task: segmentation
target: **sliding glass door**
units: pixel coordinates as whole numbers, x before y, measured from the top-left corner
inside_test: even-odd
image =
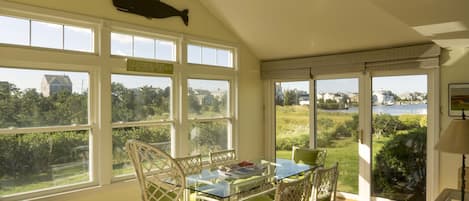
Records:
[[[338,191],[354,194],[358,194],[358,185],[359,169],[358,165],[359,155],[358,148],[359,120],[359,78],[351,78],[349,79],[324,79],[315,81],[315,86],[316,92],[315,97],[316,101],[315,108],[315,128],[316,134],[315,142],[317,148],[323,149],[327,150],[327,158],[325,166],[329,167],[336,162],[340,162],[340,176],[338,182]]]
[[[373,197],[385,198],[391,200],[401,200],[418,201],[426,199],[426,185],[427,115],[427,75],[406,75],[404,76],[396,76],[372,77],[372,127],[371,140],[372,144],[371,181],[371,191]]]
[[[359,200],[405,200],[418,201],[427,199],[427,166],[427,153],[427,124],[428,120],[427,110],[432,113],[427,104],[433,105],[435,103],[429,100],[429,82],[434,88],[434,83],[427,74],[403,74],[386,72],[386,74],[372,73],[320,76],[308,81],[289,81],[275,82],[275,153],[276,157],[290,159],[292,146],[308,147],[327,150],[327,156],[325,166],[329,167],[339,161],[338,197]],[[429,123],[429,132],[433,133],[434,127]]]

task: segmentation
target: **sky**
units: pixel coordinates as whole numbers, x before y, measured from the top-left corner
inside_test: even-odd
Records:
[[[71,79],[73,92],[80,93],[88,91],[89,85],[89,77],[88,73],[84,72],[51,71],[47,70],[31,70],[0,67],[0,81],[6,81],[12,84],[14,84],[21,90],[34,88],[39,92],[41,92],[41,82],[45,74],[46,75],[67,75]],[[111,78],[112,82],[118,82],[123,84],[127,88],[138,88],[144,86],[150,86],[163,89],[172,85],[170,77],[141,76],[129,75],[113,74]],[[190,87],[212,91],[216,91],[219,89],[224,90],[228,90],[229,86],[229,81],[213,80],[209,80],[189,79],[188,83]]]
[[[69,26],[65,26],[58,24],[40,22],[32,20],[0,16],[0,43],[3,43],[71,50],[79,51],[92,52],[94,48],[93,33],[91,29]],[[155,58],[163,60],[174,60],[176,46],[174,42],[141,37],[112,33],[111,42],[111,53],[118,55],[126,55],[145,58]],[[80,93],[88,90],[89,86],[89,78],[88,73],[77,73],[62,71],[32,70],[26,70],[3,67],[0,67],[0,81],[6,81],[14,84],[22,90],[30,88],[34,88],[40,93],[41,81],[45,74],[54,75],[68,75],[72,82],[73,86],[73,92]],[[171,79],[168,77],[144,76],[135,76],[113,75],[112,81],[123,83],[126,88],[138,88],[146,85],[155,87],[164,88],[171,85]],[[196,63],[203,63],[221,65],[225,67],[231,65],[232,61],[230,59],[231,52],[219,49],[202,47],[199,47],[198,53],[204,52],[204,54],[198,56],[197,51],[194,51],[189,59]],[[192,80],[190,83],[191,87],[213,91],[220,89],[228,90],[229,85],[227,81],[205,80]]]
[[[400,94],[408,92],[427,92],[427,80],[426,75],[413,75],[409,76],[399,76],[377,77],[373,77],[372,83],[372,87],[373,91],[384,89],[386,90],[390,90],[396,94]],[[318,93],[328,92],[332,93],[341,92],[353,92],[357,93],[359,85],[358,82],[358,78],[352,79],[341,79],[321,80],[317,80],[316,85]],[[282,82],[282,89],[296,89],[306,91],[308,91],[309,87],[309,81],[298,81],[296,82]]]

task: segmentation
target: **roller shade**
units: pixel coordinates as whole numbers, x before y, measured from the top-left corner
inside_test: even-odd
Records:
[[[310,68],[310,72],[311,78],[318,75],[332,74],[343,73],[347,73],[364,72],[365,68],[365,64],[363,63],[357,63],[355,64],[344,64],[340,65],[324,66],[318,66],[312,67]]]
[[[366,71],[372,72],[373,71],[387,71],[396,70],[417,69],[430,69],[439,68],[439,58],[428,58],[424,59],[404,60],[398,61],[378,62],[374,62],[366,63],[365,66]]]
[[[261,78],[265,80],[268,79],[310,79],[316,75],[329,74],[339,74],[356,72],[389,70],[410,69],[416,69],[435,68],[439,66],[440,47],[434,44],[423,44],[417,45],[366,51],[348,53],[331,55],[292,59],[288,59],[272,61],[265,61],[261,63]]]
[[[268,79],[309,79],[311,78],[310,73],[310,68],[302,68],[300,69],[292,69],[276,70],[266,71],[262,71],[261,76],[261,78],[265,80]]]

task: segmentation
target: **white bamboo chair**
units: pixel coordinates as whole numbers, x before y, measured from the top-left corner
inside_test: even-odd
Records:
[[[293,145],[292,150],[292,160],[293,160],[298,163],[303,163],[314,166],[316,165],[319,166],[324,166],[327,154],[327,151],[324,149],[319,149],[301,148]]]
[[[233,162],[236,161],[236,155],[235,150],[223,150],[221,151],[209,152],[209,157],[210,163],[212,167],[216,167],[220,165],[225,165]]]
[[[310,197],[311,189],[311,173],[307,172],[301,179],[285,179],[280,182],[277,186],[275,191],[274,198],[264,194],[256,197],[251,197],[245,200],[247,201],[273,201],[271,200],[278,201],[309,201]]]
[[[169,155],[163,151],[149,144],[134,140],[129,140],[126,144],[126,148],[129,156],[134,166],[141,191],[142,201],[182,201],[184,198],[184,193],[186,185],[185,180],[184,171],[176,161]]]
[[[202,169],[202,156],[199,154],[197,155],[185,157],[175,158],[175,159],[179,164],[183,170],[185,175],[190,175],[200,173]]]
[[[338,167],[338,163],[336,163],[333,167],[327,168],[322,168],[316,169],[314,175],[312,185],[311,201],[334,201],[336,200],[336,196],[337,184],[339,174]]]

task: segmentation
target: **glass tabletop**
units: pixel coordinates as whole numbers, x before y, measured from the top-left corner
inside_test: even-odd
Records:
[[[305,164],[298,164],[291,160],[281,159],[277,159],[276,162],[262,161],[256,162],[252,165],[244,167],[240,167],[235,165],[225,166],[228,168],[206,168],[201,171],[201,173],[187,176],[186,181],[187,188],[191,190],[220,198],[228,198],[251,190],[257,187],[267,184],[272,184],[285,178],[300,174],[313,169],[316,167]]]

